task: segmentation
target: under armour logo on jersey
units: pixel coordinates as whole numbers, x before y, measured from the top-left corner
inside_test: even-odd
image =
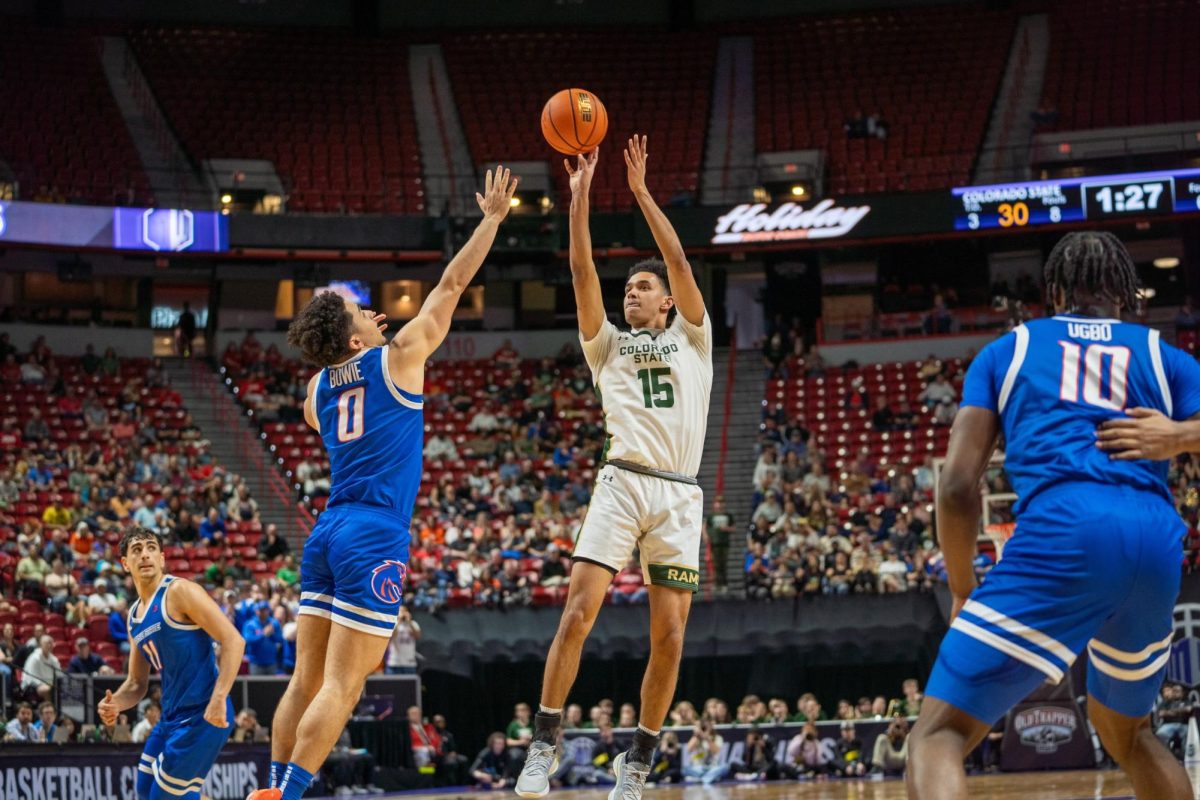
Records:
[[[403,586],[406,573],[406,567],[401,561],[387,560],[373,570],[371,581],[371,587],[375,595],[384,602],[393,604],[401,602],[403,594]]]

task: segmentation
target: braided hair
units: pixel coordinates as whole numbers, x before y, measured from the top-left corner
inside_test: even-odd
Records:
[[[1052,305],[1058,290],[1063,291],[1067,308],[1072,309],[1101,300],[1117,305],[1123,310],[1131,310],[1137,307],[1139,283],[1135,266],[1127,250],[1120,240],[1111,233],[1103,231],[1068,232],[1053,248],[1044,267],[1046,290]]]

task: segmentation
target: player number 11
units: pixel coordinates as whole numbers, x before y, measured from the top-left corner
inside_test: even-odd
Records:
[[[1078,403],[1080,396],[1080,375],[1081,353],[1083,366],[1082,393],[1083,403],[1114,411],[1124,411],[1127,393],[1127,376],[1131,352],[1127,347],[1096,344],[1089,345],[1084,352],[1081,345],[1072,342],[1059,340],[1063,352],[1060,398],[1065,401]],[[1100,391],[1106,358],[1109,362],[1107,396]]]

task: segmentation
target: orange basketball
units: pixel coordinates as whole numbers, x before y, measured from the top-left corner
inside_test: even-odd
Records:
[[[557,92],[545,104],[541,118],[542,131],[547,143],[561,154],[572,155],[590,152],[604,139],[608,126],[607,110],[597,96],[584,89],[572,88]]]

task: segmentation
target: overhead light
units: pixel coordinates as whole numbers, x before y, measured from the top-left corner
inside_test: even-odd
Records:
[[[510,199],[510,206],[514,208],[520,206],[522,201],[520,197],[515,196]]]
[[[551,207],[552,203],[551,199],[548,195],[544,195],[539,198],[539,205],[543,210],[547,210]]]
[[[222,204],[226,204],[227,205],[231,203],[233,199],[231,193],[222,194],[220,199]]]
[[[797,197],[801,197],[805,196],[807,192],[806,188],[802,185],[795,185],[791,187],[791,192],[792,196]]]
[[[1180,262],[1179,258],[1175,257],[1160,257],[1154,259],[1152,263],[1155,268],[1162,269],[1172,269],[1178,267]]]
[[[771,198],[769,191],[763,186],[756,186],[753,190],[753,198],[755,202],[764,203],[770,202]]]
[[[410,302],[411,298],[409,294],[406,293],[400,298],[402,303],[406,303]]]
[[[1156,297],[1157,291],[1152,287],[1143,287],[1137,291],[1137,298],[1141,300],[1150,300]]]

